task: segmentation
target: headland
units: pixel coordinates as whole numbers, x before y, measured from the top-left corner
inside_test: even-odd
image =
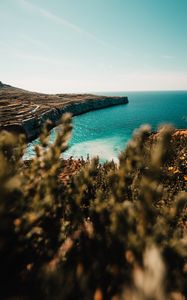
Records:
[[[38,137],[41,131],[42,126],[47,120],[51,120],[51,128],[55,127],[63,114],[67,112],[71,113],[74,116],[82,114],[90,111],[128,103],[128,97],[124,96],[125,97],[102,96],[90,94],[46,94],[28,91],[7,85],[0,82],[0,130],[6,130],[18,133],[23,133],[26,135],[27,141],[31,141]]]

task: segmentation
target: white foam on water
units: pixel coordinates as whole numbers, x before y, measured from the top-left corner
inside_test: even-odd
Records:
[[[119,149],[119,143],[113,138],[110,138],[106,139],[102,139],[87,141],[75,144],[70,147],[63,155],[63,157],[67,158],[71,156],[75,158],[80,158],[81,155],[84,159],[86,159],[88,154],[90,158],[91,158],[99,156],[100,160],[100,161],[104,161],[108,160],[109,161],[113,160],[114,162],[118,163],[118,154],[120,150]]]
[[[119,137],[114,137],[98,139],[91,140],[78,143],[71,145],[67,151],[62,154],[63,159],[64,158],[68,158],[72,156],[73,158],[77,159],[83,157],[85,160],[89,154],[89,158],[98,157],[99,157],[101,163],[102,162],[109,161],[113,160],[116,163],[120,162],[119,161],[118,157],[120,152],[124,147],[125,142],[121,140],[122,139],[118,136]],[[29,144],[23,157],[24,160],[30,159],[34,157],[35,155],[35,150],[34,150],[36,145],[39,144],[39,140],[35,140],[34,142],[30,143]]]

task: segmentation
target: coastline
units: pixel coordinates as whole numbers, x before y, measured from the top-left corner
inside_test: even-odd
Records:
[[[100,97],[95,96],[92,98],[90,98],[84,101],[84,100],[79,102],[76,101],[67,105],[62,105],[61,109],[55,107],[43,113],[37,119],[35,116],[31,119],[23,120],[22,125],[25,132],[26,133],[27,141],[31,142],[32,141],[38,137],[41,131],[41,129],[44,123],[49,119],[52,123],[50,127],[51,129],[58,125],[58,122],[62,116],[66,113],[71,113],[73,117],[74,116],[80,115],[88,112],[113,106],[127,104],[128,102],[128,98],[126,97],[104,97],[104,95],[101,99]]]
[[[41,131],[43,125],[47,120],[51,120],[51,129],[57,125],[59,120],[64,113],[70,113],[75,116],[91,111],[118,105],[128,104],[128,97],[124,96],[113,97],[109,96],[103,96],[87,94],[58,94],[52,95],[30,92],[9,86],[1,84],[0,89],[0,107],[1,111],[0,116],[0,130],[5,130],[17,133],[21,133],[25,134],[27,141],[30,142],[37,138]]]

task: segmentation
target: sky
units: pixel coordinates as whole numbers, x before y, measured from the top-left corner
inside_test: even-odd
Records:
[[[29,90],[47,93],[74,92],[156,90],[187,90],[187,0],[78,0],[0,0],[0,81]]]

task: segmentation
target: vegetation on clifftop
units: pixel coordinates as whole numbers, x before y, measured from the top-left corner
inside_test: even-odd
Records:
[[[71,117],[67,114],[63,121],[62,128],[53,145],[48,145],[48,131],[46,126],[41,137],[42,147],[36,146],[36,156],[26,168],[21,160],[24,150],[24,138],[15,136],[5,131],[0,132],[0,271],[0,299],[59,299],[102,300],[106,299],[145,300],[185,299],[187,295],[187,246],[186,225],[187,221],[186,166],[186,137],[173,134],[173,130],[169,125],[162,128],[156,138],[152,135],[149,126],[144,126],[135,133],[125,152],[121,154],[118,168],[112,161],[100,166],[98,158],[82,163],[82,167],[66,181],[60,180],[62,178],[63,162],[60,158],[61,153],[66,149],[71,130]]]

